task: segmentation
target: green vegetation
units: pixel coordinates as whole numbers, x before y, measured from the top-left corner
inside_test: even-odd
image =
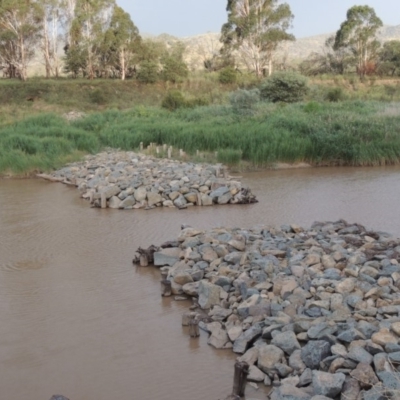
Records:
[[[89,115],[83,119],[68,123],[61,117],[49,114],[32,117],[0,128],[0,171],[19,173],[37,170],[47,170],[58,167],[68,159],[73,159],[84,153],[93,153],[107,147],[129,150],[138,149],[141,142],[146,146],[152,143],[171,145],[195,156],[197,151],[211,153],[218,151],[218,160],[230,164],[238,164],[241,160],[253,166],[269,166],[279,162],[307,162],[317,165],[382,165],[400,162],[400,103],[387,104],[376,102],[347,101],[334,103],[321,103],[313,102],[305,104],[258,103],[252,115],[239,115],[231,106],[223,105],[179,109],[172,113],[157,107],[140,106],[126,111],[110,110]]]
[[[264,81],[261,87],[261,98],[276,102],[292,103],[302,101],[306,95],[309,89],[307,79],[303,76],[299,74],[291,72],[281,72],[273,75]]]

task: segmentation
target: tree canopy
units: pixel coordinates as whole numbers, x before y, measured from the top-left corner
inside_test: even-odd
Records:
[[[368,72],[369,63],[375,59],[380,45],[376,38],[377,32],[383,25],[382,21],[376,14],[374,9],[366,5],[364,6],[354,6],[347,11],[347,19],[341,24],[340,28],[337,32],[335,37],[334,50],[345,48],[350,49],[354,55],[356,62],[357,71],[361,77]]]
[[[288,40],[294,40],[294,36],[287,32],[294,17],[288,4],[283,2],[281,5],[279,0],[228,0],[227,7],[228,17],[228,21],[223,25],[221,39],[223,43],[223,52],[230,53],[235,50],[238,51],[244,63],[260,77],[264,74],[267,69],[271,75],[273,56],[280,42]]]

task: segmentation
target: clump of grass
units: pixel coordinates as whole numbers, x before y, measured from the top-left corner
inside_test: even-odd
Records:
[[[227,149],[222,149],[218,151],[217,158],[218,162],[222,163],[229,166],[238,166],[240,163],[242,158],[242,154],[241,150],[226,148]]]

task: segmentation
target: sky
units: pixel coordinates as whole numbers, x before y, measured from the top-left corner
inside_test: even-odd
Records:
[[[163,33],[167,33],[179,37],[191,36],[203,33],[220,31],[222,24],[226,22],[227,17],[226,8],[227,0],[117,0],[118,5],[128,12],[141,33],[157,35]],[[358,2],[354,0],[285,0],[290,6],[295,17],[291,31],[298,38],[338,31],[341,23],[346,19],[346,10],[355,5],[368,5],[374,8],[377,14],[382,20],[385,25],[400,25],[400,0],[362,0]]]

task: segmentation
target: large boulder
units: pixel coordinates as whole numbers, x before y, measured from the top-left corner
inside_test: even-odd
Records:
[[[259,351],[257,364],[260,369],[267,374],[272,373],[276,373],[276,364],[281,363],[285,356],[283,351],[279,348],[273,345],[264,344],[259,347]]]
[[[205,309],[209,309],[215,305],[219,305],[220,301],[220,294],[222,289],[218,286],[210,283],[206,280],[201,280],[199,286],[199,304],[201,308]]]
[[[175,248],[166,248],[154,253],[154,265],[157,266],[172,266],[179,261],[180,257],[181,249],[177,247],[173,247]]]

